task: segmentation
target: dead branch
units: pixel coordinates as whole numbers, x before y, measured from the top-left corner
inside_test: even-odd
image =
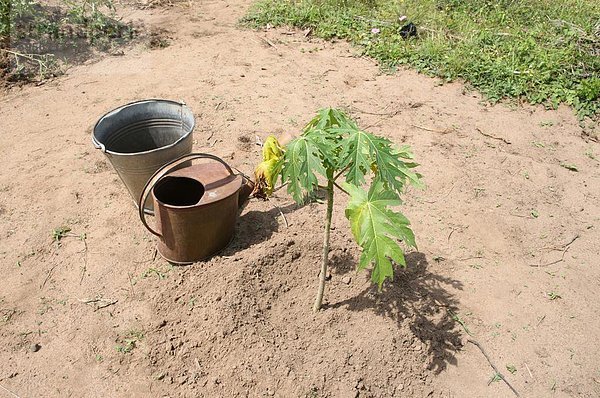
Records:
[[[448,134],[454,131],[454,129],[448,128],[441,130],[433,129],[425,127],[412,124],[408,124],[412,127],[426,131],[433,132],[441,134]]]
[[[10,390],[5,387],[1,385],[0,384],[0,388],[6,392],[8,393],[15,398],[20,398],[19,396]]]
[[[278,47],[272,42],[268,39],[264,37],[260,36],[259,37],[260,39],[269,46],[274,48],[274,49],[278,50]]]
[[[486,257],[482,256],[472,256],[470,257],[460,258],[455,261],[466,261],[474,259],[483,259]]]
[[[495,372],[496,375],[502,379],[515,395],[515,396],[520,397],[520,395],[516,390],[506,379],[499,371],[497,367],[496,367],[483,347],[479,342],[473,339],[468,339],[467,341],[473,344],[478,347],[488,362]]]
[[[118,299],[106,299],[99,297],[95,297],[97,298],[89,299],[78,299],[78,301],[84,304],[93,304],[94,308],[94,311],[116,304],[118,301]]]
[[[561,258],[552,262],[543,264],[530,264],[531,267],[545,267],[559,263],[563,261],[566,253],[569,249],[572,244],[575,240],[579,238],[579,234],[578,234],[573,238],[566,244],[560,249],[556,248],[549,248],[552,250],[562,250]]]
[[[511,142],[506,139],[502,137],[497,137],[486,133],[481,130],[482,129],[476,128],[476,132],[477,131],[481,134],[486,137],[504,142],[506,144],[511,144]]]
[[[80,236],[80,237],[84,244],[84,251],[83,249],[84,257],[84,264],[80,280],[80,284],[81,284],[84,278],[87,271],[87,256],[88,248],[86,238],[87,240],[87,238],[84,233],[83,235]]]

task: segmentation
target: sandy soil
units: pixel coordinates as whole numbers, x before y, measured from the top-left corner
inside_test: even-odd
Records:
[[[128,17],[143,20],[146,26],[168,30],[172,45],[152,51],[142,44],[125,49],[125,55],[104,57],[70,69],[67,75],[39,87],[14,88],[0,99],[0,272],[0,397],[56,397],[244,397],[509,397],[514,395],[502,381],[489,382],[494,373],[481,350],[468,339],[479,342],[495,365],[522,397],[600,396],[600,319],[598,250],[600,217],[599,144],[585,141],[571,110],[546,111],[539,107],[488,106],[458,83],[441,85],[435,80],[406,70],[388,76],[344,43],[326,43],[283,30],[260,32],[239,29],[236,24],[249,2],[200,1],[165,9],[127,10]],[[279,129],[295,132],[322,106],[343,106],[373,131],[413,147],[428,188],[407,191],[404,212],[412,220],[420,251],[408,254],[408,267],[379,294],[370,284],[368,273],[353,272],[359,253],[343,216],[344,194],[337,195],[332,239],[332,277],[326,289],[326,308],[316,315],[310,311],[317,280],[324,206],[316,203],[298,209],[283,191],[273,200],[285,213],[289,227],[267,202],[251,201],[241,215],[235,240],[224,253],[207,262],[176,268],[154,256],[155,241],[141,224],[125,189],[108,162],[90,145],[91,128],[100,115],[119,105],[144,98],[183,99],[196,114],[195,150],[212,152],[249,174],[259,158],[260,147],[247,143]],[[63,225],[72,228],[59,247],[52,241],[52,230]],[[576,164],[577,172],[560,165]]]

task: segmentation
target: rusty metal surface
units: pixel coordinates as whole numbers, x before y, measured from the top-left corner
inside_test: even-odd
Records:
[[[173,263],[185,264],[206,259],[224,249],[232,239],[240,207],[245,203],[252,189],[252,183],[239,174],[235,174],[221,159],[205,154],[192,154],[180,158],[159,170],[148,182],[139,201],[145,200],[144,195],[151,194],[154,205],[156,230],[152,229],[145,221],[145,215],[140,211],[141,220],[150,231],[159,237],[158,250],[162,257]],[[205,157],[221,162],[202,163],[172,171],[171,168],[183,162]],[[190,180],[197,181],[204,189],[197,203],[182,205],[197,195],[195,186]],[[168,199],[172,203],[166,203],[158,198]],[[161,187],[161,183],[170,185]]]

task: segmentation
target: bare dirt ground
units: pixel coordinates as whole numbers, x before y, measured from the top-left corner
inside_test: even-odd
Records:
[[[39,87],[14,88],[0,99],[0,272],[0,397],[232,397],[236,396],[317,397],[509,397],[514,395],[502,381],[489,382],[495,374],[481,351],[467,339],[479,341],[498,369],[523,397],[588,397],[600,395],[600,318],[598,250],[600,218],[599,144],[585,141],[571,110],[546,111],[539,107],[487,106],[459,83],[440,85],[436,80],[405,70],[388,76],[344,43],[324,43],[284,29],[258,33],[236,27],[250,2],[204,1],[178,4],[168,9],[127,9],[128,17],[142,19],[147,26],[168,30],[172,45],[152,51],[142,44],[125,49],[124,56],[109,56],[72,68],[66,75]],[[332,239],[332,277],[326,288],[326,309],[315,315],[310,309],[316,289],[324,206],[316,203],[298,209],[282,190],[274,200],[286,214],[289,227],[267,202],[251,201],[241,215],[235,240],[224,253],[207,262],[177,268],[154,256],[155,239],[141,226],[129,196],[110,165],[90,144],[91,127],[104,112],[128,102],[146,98],[182,99],[194,110],[197,120],[194,149],[214,153],[249,174],[259,159],[260,148],[251,142],[278,129],[295,132],[322,106],[343,106],[373,131],[412,145],[428,188],[407,191],[404,212],[412,220],[420,251],[408,254],[408,267],[378,294],[367,274],[353,272],[359,254],[343,215],[344,195],[338,194]],[[72,228],[59,247],[52,240],[52,231],[62,225]]]

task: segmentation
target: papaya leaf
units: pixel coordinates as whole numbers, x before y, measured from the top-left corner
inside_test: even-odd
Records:
[[[381,181],[384,185],[401,194],[407,179],[414,185],[421,186],[420,175],[410,170],[418,165],[412,162],[406,162],[402,159],[412,159],[412,154],[407,145],[396,150],[390,140],[358,129],[348,129],[344,131],[347,135],[340,142],[339,169],[347,169],[346,176],[346,182],[359,186],[365,185],[365,175],[370,171],[374,172],[377,180]]]
[[[326,176],[326,171],[322,163],[323,155],[318,145],[313,138],[302,135],[289,143],[284,154],[282,172],[282,181],[288,183],[288,192],[298,204],[304,203],[305,196],[313,192],[318,186],[318,181],[316,173]]]
[[[322,130],[327,131],[333,128],[347,129],[351,128],[358,129],[357,125],[344,113],[338,109],[330,108],[325,108],[318,111],[316,116],[304,127],[303,132],[305,133],[312,130]]]
[[[398,243],[401,239],[409,247],[416,247],[415,237],[411,229],[409,220],[403,215],[390,209],[389,206],[397,206],[401,204],[398,194],[394,191],[386,189],[382,181],[374,181],[368,192],[351,183],[345,183],[344,188],[351,194],[345,213],[350,223],[352,232],[356,240],[363,249],[357,269],[361,270],[373,265],[371,276],[372,282],[377,283],[380,290],[386,278],[393,279],[393,268],[392,261],[401,266],[406,267],[404,252]]]

